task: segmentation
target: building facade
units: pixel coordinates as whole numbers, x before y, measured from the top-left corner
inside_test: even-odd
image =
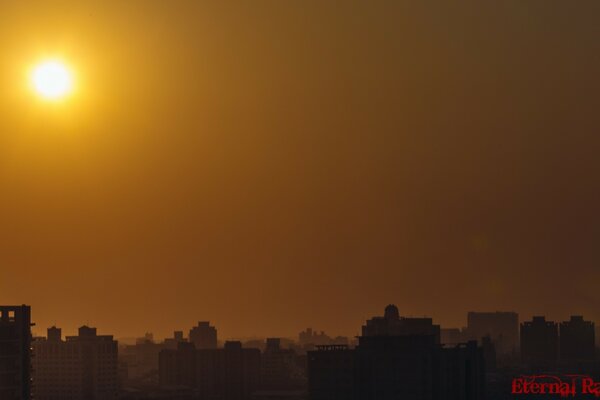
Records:
[[[159,361],[159,378],[161,386],[166,389],[183,387],[193,389],[198,399],[246,400],[251,399],[252,393],[258,390],[260,382],[260,349],[243,349],[240,342],[226,342],[223,349],[196,349],[192,343],[180,343],[177,350],[171,350],[167,349],[160,352]]]
[[[394,400],[398,399],[433,400],[478,400],[484,398],[485,384],[484,379],[485,367],[481,348],[474,341],[446,348],[438,344],[434,335],[409,335],[397,336],[384,335],[359,337],[359,345],[354,349],[349,349],[345,346],[322,346],[316,351],[309,352],[308,372],[309,380],[309,394],[311,400]]]
[[[571,316],[569,321],[561,322],[560,325],[559,353],[561,362],[567,363],[571,362],[592,361],[596,360],[595,353],[595,326],[593,322],[584,320],[583,316]]]
[[[520,335],[521,359],[524,364],[529,366],[536,367],[542,366],[544,367],[553,366],[557,364],[559,353],[559,332],[557,323],[550,321],[546,321],[545,317],[541,316],[534,316],[532,321],[528,321],[521,324]]]
[[[0,306],[0,399],[5,400],[29,400],[31,396],[31,310],[29,306],[23,305],[19,306]]]
[[[79,329],[79,336],[69,336],[63,341],[61,330],[55,327],[48,328],[48,338],[41,338],[33,342],[35,356],[33,360],[34,369],[35,395],[35,400],[115,400],[118,396],[118,348],[117,343],[112,336],[104,335],[98,335],[95,328],[84,326]]]

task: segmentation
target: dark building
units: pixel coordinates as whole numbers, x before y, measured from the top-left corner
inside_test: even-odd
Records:
[[[400,317],[398,309],[395,305],[388,305],[385,309],[383,317],[375,317],[367,321],[362,328],[362,337],[377,336],[391,336],[414,335],[430,335],[434,336],[436,343],[440,343],[440,325],[434,325],[431,318],[418,318]]]
[[[168,349],[162,350],[159,354],[159,382],[161,387],[179,387],[194,388],[197,386],[196,381],[196,368],[197,360],[196,349],[192,343],[184,342],[180,342],[176,350]]]
[[[440,327],[432,323],[431,318],[401,318],[395,305],[388,305],[383,316],[370,319],[363,328],[363,332],[355,349],[350,350],[345,346],[320,346],[317,350],[308,353],[309,394],[312,400],[338,399],[367,400],[416,399],[421,400],[476,400],[484,398],[485,368],[482,348],[474,341],[446,347],[440,344]]]
[[[440,367],[434,366],[436,372],[434,383],[434,399],[440,399],[449,400],[462,399],[467,400],[484,399],[486,392],[485,376],[486,370],[485,349],[478,347],[477,341],[468,341],[470,342],[460,344],[442,349],[439,358]]]
[[[476,340],[480,342],[483,337],[489,336],[495,346],[498,355],[507,355],[517,353],[519,342],[519,321],[518,314],[514,312],[469,312],[467,318],[466,339],[471,340]]]
[[[135,383],[139,384],[143,383],[154,384],[158,384],[158,363],[159,353],[165,346],[165,344],[155,342],[152,334],[148,333],[144,337],[137,339],[135,345],[125,345],[120,347],[119,354],[119,360],[127,369],[127,384]]]
[[[416,399],[423,400],[464,399],[474,400],[484,398],[484,368],[482,352],[475,341],[446,348],[438,344],[435,337],[431,335],[416,335],[394,336],[382,336],[360,337],[358,345],[353,351],[344,346],[321,346],[317,351],[309,352],[309,391],[311,400],[377,400]]]
[[[280,343],[280,338],[268,338],[266,341],[266,346],[264,351],[261,356],[261,388],[267,390],[277,390],[300,389],[304,388],[306,383],[306,368],[299,357],[293,349],[282,349]]]
[[[495,372],[497,365],[497,359],[496,352],[494,344],[489,336],[484,336],[481,341],[481,347],[483,352],[483,356],[485,361],[485,372]]]
[[[171,338],[166,338],[164,341],[164,348],[169,349],[177,349],[178,343],[184,342],[188,341],[183,337],[183,331],[175,331],[173,337]]]
[[[347,345],[324,345],[317,346],[317,350],[309,352],[308,359],[309,394],[311,400],[352,400],[357,398],[355,395],[355,350],[350,350]]]
[[[544,316],[534,316],[532,321],[522,323],[520,335],[521,357],[523,363],[529,366],[542,366],[546,367],[555,365],[558,361],[559,341],[559,337],[558,324],[551,321],[546,321]]]
[[[31,355],[31,312],[29,306],[24,305],[20,306],[0,306],[0,400],[29,400],[31,397],[31,367],[30,363]]]
[[[440,330],[441,338],[441,344],[455,344],[464,343],[465,341],[464,335],[462,331],[458,328],[443,328]]]
[[[167,349],[160,352],[159,361],[159,376],[161,387],[166,388],[186,387],[193,389],[198,399],[243,400],[250,399],[253,392],[258,389],[260,381],[260,351],[256,349],[243,349],[240,342],[226,342],[224,349],[196,349],[193,344],[182,342],[175,351]]]
[[[595,327],[593,322],[584,320],[582,316],[571,316],[570,320],[560,323],[560,358],[561,362],[595,361]]]
[[[195,345],[196,349],[217,349],[217,331],[215,327],[211,326],[209,322],[205,321],[200,321],[197,326],[192,328],[189,333],[189,341]]]
[[[38,338],[33,343],[35,356],[33,360],[34,370],[34,399],[41,400],[113,400],[118,397],[118,345],[111,335],[98,335],[95,328],[84,326],[79,329],[79,336],[69,336],[62,340],[61,330],[55,327],[48,328],[48,338]]]
[[[327,335],[324,331],[316,332],[311,328],[307,328],[306,330],[299,333],[298,339],[298,343],[303,349],[308,350],[313,350],[316,346],[331,345],[349,345],[349,340],[347,337],[339,336],[333,338]]]

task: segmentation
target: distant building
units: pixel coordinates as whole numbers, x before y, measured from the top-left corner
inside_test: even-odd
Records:
[[[560,358],[561,362],[587,361],[595,361],[595,327],[593,322],[584,320],[582,316],[571,316],[570,321],[560,322],[560,337],[559,341],[560,345]]]
[[[184,339],[183,332],[184,331],[175,331],[173,337],[171,338],[166,338],[164,341],[164,348],[171,349],[177,349],[179,343],[188,341]]]
[[[95,328],[84,326],[79,329],[79,336],[69,336],[63,341],[60,329],[53,327],[48,329],[48,338],[41,338],[33,342],[35,356],[33,360],[34,369],[35,395],[35,400],[112,400],[118,398],[118,345],[111,335],[97,335]]]
[[[443,344],[457,344],[465,342],[465,339],[462,331],[458,328],[443,328],[440,330],[441,342]]]
[[[311,400],[355,400],[355,392],[357,383],[355,378],[356,370],[356,359],[355,350],[351,350],[345,345],[330,345],[326,346],[318,346],[316,351],[312,351],[308,353],[308,376],[309,380],[308,389]]]
[[[217,331],[215,327],[211,326],[209,322],[200,321],[197,326],[192,328],[189,333],[189,341],[198,349],[217,349]]]
[[[507,355],[517,353],[519,342],[519,318],[517,313],[513,312],[469,312],[467,316],[467,327],[465,332],[468,340],[477,340],[479,343],[483,337],[489,336],[495,346],[498,355]]]
[[[559,337],[558,324],[551,321],[546,321],[545,317],[541,316],[534,316],[532,321],[521,323],[520,336],[521,358],[523,363],[530,366],[554,366],[558,360],[559,342]]]
[[[306,349],[314,349],[315,346],[330,345],[348,345],[350,340],[346,337],[340,336],[333,338],[329,336],[323,331],[318,332],[313,330],[312,328],[307,328],[306,330],[299,333],[298,342],[300,346]]]
[[[294,350],[281,348],[279,338],[268,338],[266,341],[266,346],[261,358],[261,388],[267,390],[277,390],[300,389],[304,387],[306,383],[306,370],[305,365],[301,365],[301,360]]]
[[[21,306],[0,306],[0,399],[5,400],[29,400],[31,397],[31,367],[30,363],[31,355],[31,311],[29,306],[23,305]]]
[[[385,309],[383,317],[375,317],[367,321],[362,328],[362,337],[379,336],[392,336],[415,335],[432,335],[436,343],[440,344],[440,325],[434,325],[431,318],[418,318],[400,317],[398,309],[395,305],[388,305]]]
[[[497,359],[496,352],[494,344],[489,336],[484,336],[481,341],[481,346],[485,363],[485,372],[495,372],[497,367]]]
[[[251,394],[259,388],[260,378],[260,351],[256,349],[243,349],[240,342],[226,342],[224,349],[196,349],[191,343],[180,343],[177,350],[164,350],[160,352],[159,361],[159,375],[161,387],[166,388],[186,387],[194,390],[198,399],[245,400],[251,399]]]
[[[485,368],[482,348],[474,341],[445,347],[440,344],[440,327],[432,323],[431,318],[402,318],[394,305],[388,305],[383,316],[370,319],[363,327],[363,336],[359,337],[358,345],[353,349],[343,346],[320,346],[316,351],[308,352],[309,395],[312,400],[389,400],[404,399],[437,400],[447,399],[460,400],[483,400],[485,384]]]
[[[132,381],[158,384],[158,364],[159,352],[166,346],[163,344],[155,343],[152,334],[148,333],[142,338],[138,338],[135,345],[127,345],[121,346],[119,353],[119,360],[127,369],[127,381]]]
[[[447,348],[438,344],[435,335],[384,335],[359,337],[359,345],[353,351],[344,346],[321,346],[317,351],[309,352],[309,392],[311,400],[381,400],[404,399],[437,400],[445,399],[472,400],[484,399],[484,368],[482,352],[475,341]]]

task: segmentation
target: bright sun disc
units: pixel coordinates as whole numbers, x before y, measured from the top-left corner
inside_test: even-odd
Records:
[[[33,70],[32,78],[33,86],[38,94],[47,99],[58,99],[67,95],[72,89],[72,78],[71,74],[64,64],[57,61],[48,61],[40,64]]]

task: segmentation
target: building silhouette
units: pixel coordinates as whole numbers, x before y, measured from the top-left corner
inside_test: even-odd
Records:
[[[481,341],[481,346],[485,363],[485,372],[495,372],[497,365],[497,358],[495,346],[493,342],[489,336],[484,336]]]
[[[308,360],[310,400],[380,400],[405,399],[433,400],[450,399],[484,399],[484,362],[482,352],[475,341],[446,348],[439,345],[433,335],[418,335],[390,336],[382,336],[360,337],[358,346],[354,349],[343,346],[320,346],[317,351],[310,351]]]
[[[571,316],[569,321],[560,322],[560,337],[559,341],[560,357],[561,362],[595,361],[595,327],[593,322],[584,320],[582,316]]]
[[[383,317],[374,317],[366,322],[362,327],[362,337],[377,336],[391,336],[414,335],[432,335],[435,339],[436,343],[440,344],[440,325],[434,325],[431,318],[424,318],[400,317],[398,309],[395,305],[390,304],[385,308]]]
[[[430,318],[401,318],[396,307],[392,305],[386,307],[384,316],[371,319],[363,328],[363,336],[358,338],[358,344],[353,350],[345,346],[319,346],[316,351],[308,352],[309,391],[311,400],[376,400],[409,399],[430,400],[453,399],[477,400],[483,398],[485,385],[485,368],[482,348],[478,346],[476,341],[445,347],[440,344],[440,333],[439,326],[433,325]]]
[[[306,379],[305,365],[302,365],[301,359],[293,349],[281,349],[280,338],[268,338],[266,341],[266,346],[264,351],[261,356],[261,389],[266,390],[280,390],[301,389],[305,387]]]
[[[152,334],[148,333],[142,338],[137,338],[135,345],[124,345],[119,348],[119,360],[127,369],[127,382],[133,381],[151,383],[157,383],[158,379],[158,363],[159,353],[165,346],[164,344],[155,342]]]
[[[178,350],[166,349],[160,352],[159,361],[159,377],[161,387],[165,389],[175,389],[184,387],[193,389],[197,396],[197,399],[246,400],[251,398],[251,394],[258,389],[260,381],[260,349],[243,349],[240,342],[226,342],[223,349],[196,349],[193,344],[183,342],[178,345]]]
[[[184,338],[183,331],[175,331],[172,338],[166,338],[164,341],[164,348],[171,349],[177,349],[178,343],[185,342],[188,340]]]
[[[442,344],[457,344],[465,342],[465,336],[462,330],[458,328],[441,328],[440,332],[441,340],[440,338]]]
[[[215,327],[211,326],[209,322],[205,321],[200,321],[197,326],[192,328],[189,333],[189,341],[198,349],[217,349],[217,331]]]
[[[35,355],[33,359],[35,385],[34,390],[35,400],[112,400],[118,398],[118,345],[113,336],[105,335],[97,335],[96,329],[85,326],[79,328],[78,336],[68,336],[63,341],[61,330],[55,327],[49,328],[47,338],[38,338],[32,343]]]
[[[534,367],[544,367],[553,366],[557,364],[559,353],[559,337],[558,324],[551,321],[546,321],[545,316],[534,316],[532,320],[521,324],[520,333],[521,359],[524,364]]]
[[[355,350],[351,349],[346,345],[323,345],[317,347],[317,351],[310,351],[308,354],[308,388],[311,400],[355,400],[355,391],[357,383],[355,379],[356,373],[356,359]]]
[[[339,336],[333,338],[329,336],[323,331],[318,332],[313,330],[312,328],[307,328],[306,330],[299,333],[298,338],[298,343],[300,347],[304,349],[311,350],[315,348],[315,346],[328,345],[349,345],[349,340],[347,337]]]
[[[29,400],[31,396],[31,311],[29,306],[23,305],[19,306],[0,306],[0,399],[5,400]]]
[[[498,355],[509,355],[517,352],[519,344],[519,318],[517,313],[513,312],[469,312],[467,316],[467,326],[465,332],[467,338],[464,339],[481,341],[483,337],[489,336],[495,346]]]

